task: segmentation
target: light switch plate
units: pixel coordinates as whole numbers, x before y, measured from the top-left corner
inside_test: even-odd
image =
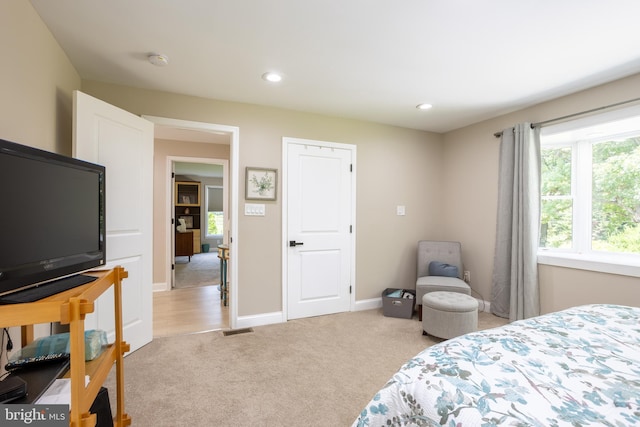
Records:
[[[265,216],[265,204],[251,204],[247,203],[246,205],[245,203],[245,215],[250,216]]]
[[[403,205],[398,205],[397,208],[397,215],[400,216],[404,216],[405,214],[405,206]]]

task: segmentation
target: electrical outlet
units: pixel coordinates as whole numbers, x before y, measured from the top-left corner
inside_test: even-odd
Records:
[[[470,283],[471,279],[470,278],[470,271],[464,271],[463,279],[466,283]]]

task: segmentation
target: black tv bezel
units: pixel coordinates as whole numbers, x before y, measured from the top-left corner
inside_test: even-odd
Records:
[[[99,200],[98,237],[99,249],[95,251],[68,255],[35,262],[12,266],[2,266],[0,261],[0,295],[6,295],[37,286],[45,285],[50,282],[106,265],[106,170],[104,166],[33,147],[24,145],[6,140],[0,138],[0,154],[22,157],[31,160],[41,161],[58,165],[97,173],[99,177],[99,185],[98,194]]]

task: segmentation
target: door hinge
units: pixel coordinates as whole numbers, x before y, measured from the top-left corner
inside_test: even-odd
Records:
[[[352,287],[350,284],[349,289],[349,294],[353,293],[352,292]]]
[[[350,164],[350,172],[353,172],[353,164]]]
[[[173,180],[175,178],[175,174],[176,173],[172,172],[171,177]]]
[[[171,218],[171,223],[173,226],[174,222],[174,218]]]
[[[350,233],[353,233],[353,227],[354,226],[350,225],[349,230]]]
[[[171,269],[174,270],[175,270],[175,264],[172,264]]]

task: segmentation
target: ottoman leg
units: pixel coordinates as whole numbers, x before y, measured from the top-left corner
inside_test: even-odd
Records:
[[[418,315],[418,320],[421,321],[422,321],[422,304],[418,304],[420,305],[417,305]]]

